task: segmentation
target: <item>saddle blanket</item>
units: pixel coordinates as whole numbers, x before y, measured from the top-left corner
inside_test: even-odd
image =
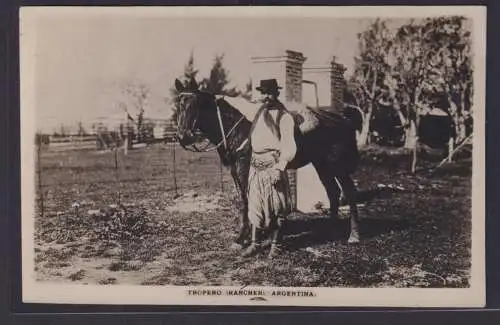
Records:
[[[310,107],[302,103],[294,102],[287,102],[282,102],[282,103],[292,115],[301,132],[305,134],[315,129],[319,124],[319,120]],[[224,97],[224,99],[232,106],[238,110],[251,122],[255,116],[262,104],[258,102],[253,102],[241,97]]]

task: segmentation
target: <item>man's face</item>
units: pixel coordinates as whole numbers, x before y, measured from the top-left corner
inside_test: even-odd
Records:
[[[260,103],[261,102],[265,102],[268,98],[268,94],[262,93],[258,93],[260,94],[258,99]]]
[[[262,102],[269,100],[276,99],[276,94],[265,93],[261,93],[260,100]]]

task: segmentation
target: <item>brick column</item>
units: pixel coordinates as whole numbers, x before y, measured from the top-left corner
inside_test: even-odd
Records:
[[[331,94],[331,105],[333,110],[337,110],[342,111],[343,109],[343,101],[344,103],[343,94],[345,82],[344,77],[344,73],[346,69],[342,64],[336,62],[336,57],[334,56],[331,62],[330,72]]]
[[[293,101],[298,102],[302,102],[302,81],[303,73],[302,69],[303,65],[306,60],[302,53],[290,50],[286,50],[285,55],[278,56],[258,57],[252,57],[252,78],[254,86],[253,95],[258,97],[258,92],[255,91],[255,86],[259,84],[260,80],[275,78],[283,89],[281,95],[282,101],[289,102]],[[287,172],[290,181],[292,198],[292,204],[294,211],[297,206],[297,177],[296,170],[290,170]]]
[[[288,50],[286,52],[286,76],[285,95],[286,101],[302,102],[302,91],[303,69],[303,65],[306,60],[302,53]],[[290,187],[292,200],[292,206],[295,211],[297,207],[297,170],[288,170],[287,172],[290,183]]]
[[[286,53],[286,74],[285,95],[286,101],[302,102],[302,90],[303,68],[303,64],[306,59],[302,54],[303,53],[287,50]]]

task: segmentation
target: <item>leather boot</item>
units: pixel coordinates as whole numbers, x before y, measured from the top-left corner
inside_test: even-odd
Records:
[[[242,254],[242,257],[248,257],[253,256],[259,253],[262,249],[262,243],[261,245],[262,238],[261,231],[258,229],[253,228],[252,231],[253,231],[252,238],[252,243],[245,250]]]
[[[271,259],[281,254],[283,249],[282,243],[283,241],[283,225],[286,219],[281,216],[277,218],[277,222],[272,234],[272,240],[270,252],[269,251],[268,258]]]

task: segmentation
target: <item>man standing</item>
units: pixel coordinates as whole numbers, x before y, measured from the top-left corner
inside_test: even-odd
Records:
[[[243,256],[252,256],[261,251],[261,244],[264,230],[270,230],[272,235],[272,242],[269,257],[272,258],[280,253],[281,235],[280,230],[285,219],[291,211],[291,198],[288,179],[285,171],[288,164],[295,156],[297,150],[294,135],[294,121],[292,116],[278,99],[280,86],[279,88],[276,79],[269,79],[260,81],[260,86],[256,88],[263,96],[263,104],[256,116],[250,132],[250,141],[252,148],[252,154],[250,167],[248,189],[249,219],[252,230],[252,244],[244,251]]]

